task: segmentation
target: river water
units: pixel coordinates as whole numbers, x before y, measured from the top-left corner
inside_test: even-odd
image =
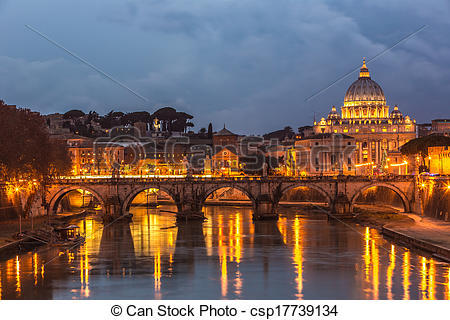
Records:
[[[52,247],[42,247],[36,251],[21,255],[0,263],[0,299],[297,299],[450,299],[450,270],[449,265],[419,254],[386,241],[376,230],[351,224],[328,221],[325,215],[290,208],[282,209],[278,222],[252,222],[250,207],[206,207],[206,223],[192,223],[176,227],[173,214],[161,212],[157,209],[134,207],[133,223],[115,223],[105,227],[97,217],[88,217],[76,222],[87,237],[86,244],[74,250],[62,250]]]

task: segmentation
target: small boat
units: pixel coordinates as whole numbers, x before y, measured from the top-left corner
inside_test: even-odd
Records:
[[[85,238],[79,234],[79,227],[75,225],[71,225],[64,227],[57,227],[54,229],[55,237],[53,241],[52,240],[52,245],[56,246],[69,247],[75,247],[80,245],[85,242]]]

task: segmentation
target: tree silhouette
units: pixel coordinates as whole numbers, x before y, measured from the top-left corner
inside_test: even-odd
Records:
[[[50,140],[45,124],[44,118],[37,113],[33,112],[28,109],[23,109],[7,106],[1,100],[0,105],[0,175],[2,180],[6,181],[22,179],[42,179],[51,175],[65,174],[71,169],[71,162],[65,146],[60,142]]]

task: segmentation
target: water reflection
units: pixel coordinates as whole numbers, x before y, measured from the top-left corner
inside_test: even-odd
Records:
[[[131,223],[116,223],[106,226],[95,216],[76,222],[87,238],[86,243],[79,248],[70,251],[52,247],[47,247],[0,262],[0,299],[84,299],[88,298],[203,299],[225,298],[268,299],[450,299],[450,269],[448,265],[385,241],[374,229],[357,227],[363,236],[338,223],[331,223],[323,216],[294,209],[284,209],[278,222],[252,222],[250,208],[234,207],[206,207],[205,214],[209,219],[204,223],[176,224],[174,216],[159,209],[133,208],[134,217]]]
[[[135,269],[136,259],[133,237],[129,222],[120,221],[107,227],[103,228],[99,250],[98,259],[105,272],[108,276],[113,275],[122,275],[130,273]],[[84,250],[84,255],[82,255],[80,261],[84,261],[84,269],[87,276],[89,271],[88,267],[89,261],[88,250]]]

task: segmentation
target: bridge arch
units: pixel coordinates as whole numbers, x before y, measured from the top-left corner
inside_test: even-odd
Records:
[[[57,213],[57,209],[60,202],[66,194],[67,195],[70,191],[82,190],[90,192],[100,203],[102,208],[102,213],[105,213],[105,201],[101,195],[95,190],[89,187],[76,185],[78,186],[74,186],[66,187],[61,189],[53,195],[49,203],[48,212],[50,215],[55,214]]]
[[[295,183],[282,188],[277,202],[279,202],[281,199],[288,191],[293,189],[302,187],[309,188],[316,191],[322,195],[326,200],[326,201],[330,207],[331,206],[332,200],[332,199],[328,192],[321,187],[311,183]]]
[[[132,190],[126,197],[123,203],[122,208],[122,212],[126,212],[130,210],[129,209],[133,201],[136,197],[138,195],[146,190],[151,189],[157,189],[162,191],[168,194],[177,205],[177,198],[173,192],[167,188],[156,185],[150,185],[148,186],[143,186],[139,188]]]
[[[218,185],[208,188],[205,192],[201,200],[201,206],[203,207],[207,199],[212,193],[221,189],[232,188],[230,189],[235,189],[245,194],[252,203],[253,207],[255,204],[256,200],[252,193],[250,191],[243,187],[239,185],[229,184],[225,184],[223,185]]]
[[[354,193],[354,194],[351,198],[350,203],[351,201],[350,211],[353,212],[354,207],[355,203],[359,196],[363,194],[363,192],[371,188],[376,187],[383,187],[389,189],[395,193],[399,196],[403,204],[404,210],[404,212],[411,212],[410,202],[408,198],[402,190],[396,186],[392,184],[379,182],[374,182],[376,183],[371,183],[364,186]]]

